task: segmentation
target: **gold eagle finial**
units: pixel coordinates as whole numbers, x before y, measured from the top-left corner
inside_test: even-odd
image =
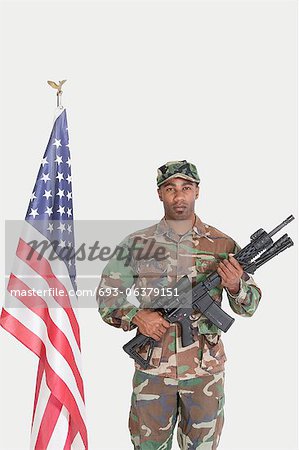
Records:
[[[63,108],[61,104],[61,97],[63,92],[61,88],[62,86],[67,80],[63,80],[58,82],[58,85],[56,82],[48,80],[47,82],[52,88],[57,89],[57,107]]]
[[[47,82],[52,88],[57,89],[57,95],[59,95],[63,92],[61,88],[62,86],[67,80],[63,80],[58,82],[59,84],[56,83],[56,82],[48,80]]]

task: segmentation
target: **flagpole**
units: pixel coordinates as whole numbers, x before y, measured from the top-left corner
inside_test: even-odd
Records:
[[[61,104],[62,91],[57,91],[57,107],[61,109],[63,109],[63,106]]]

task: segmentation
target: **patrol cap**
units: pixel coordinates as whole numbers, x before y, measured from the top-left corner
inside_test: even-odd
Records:
[[[198,175],[197,169],[195,165],[186,161],[185,159],[181,161],[171,161],[158,168],[157,177],[157,186],[159,187],[166,181],[172,178],[178,177],[182,178],[198,183],[201,181]]]

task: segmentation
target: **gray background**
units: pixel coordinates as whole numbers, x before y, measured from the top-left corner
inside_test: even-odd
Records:
[[[159,220],[164,212],[155,191],[156,168],[168,160],[189,159],[197,165],[202,180],[197,212],[201,219],[229,234],[242,246],[247,244],[250,234],[261,226],[268,230],[292,213],[297,217],[297,1],[155,1],[139,2],[2,2],[1,93],[3,212],[6,219],[23,219],[40,161],[50,133],[56,100],[54,92],[45,81],[66,79],[62,103],[67,106],[73,165],[74,210],[77,219],[114,219]],[[292,450],[296,449],[297,399],[297,287],[297,248],[293,247],[263,268],[254,277],[263,289],[263,299],[255,316],[250,319],[239,318],[224,339],[227,355],[225,424],[220,450]],[[82,345],[90,445],[91,450],[127,450],[131,448],[127,426],[133,365],[120,348],[133,335],[104,325],[95,309],[80,310]],[[0,449],[5,450],[28,448],[37,362],[35,356],[1,329],[0,364]],[[297,226],[293,221],[286,231],[295,239]]]

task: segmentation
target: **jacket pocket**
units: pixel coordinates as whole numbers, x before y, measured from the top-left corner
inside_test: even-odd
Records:
[[[167,271],[167,260],[165,260],[159,261],[153,258],[152,258],[148,260],[141,260],[137,262],[136,267],[137,273],[139,277],[152,278],[158,278],[161,276],[165,276],[165,275]]]
[[[211,334],[202,335],[202,344],[201,367],[202,369],[212,374],[219,372],[224,370],[224,365],[227,359],[222,341],[219,335]]]

